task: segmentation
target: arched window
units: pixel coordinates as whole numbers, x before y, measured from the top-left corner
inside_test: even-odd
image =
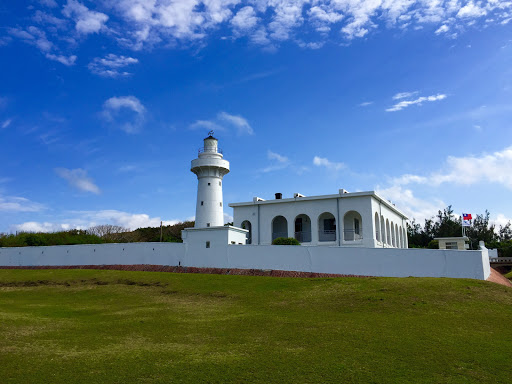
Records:
[[[356,211],[349,211],[345,214],[343,223],[344,225],[344,238],[343,236],[344,241],[355,241],[363,239],[362,226],[362,218],[360,214]]]
[[[294,226],[295,232],[294,234],[296,239],[301,243],[306,242],[311,242],[311,220],[308,215],[303,214],[299,214],[295,219]]]
[[[249,232],[247,233],[246,244],[252,244],[252,225],[250,221],[246,220],[241,223],[241,228],[244,229],[248,230]]]
[[[380,241],[380,222],[378,213],[376,211],[375,216],[375,239],[378,241]]]
[[[392,245],[391,240],[390,228],[389,221],[390,220],[386,219],[386,237],[387,235],[386,241],[388,245]]]
[[[385,225],[385,220],[383,216],[381,216],[381,235],[381,242],[384,243],[386,242],[386,233],[387,233]]]
[[[337,237],[336,230],[336,221],[334,215],[329,212],[324,212],[318,217],[319,239],[320,242],[336,241]]]
[[[277,216],[273,219],[272,224],[272,241],[276,239],[276,238],[283,237],[287,238],[288,236],[288,224],[286,218],[282,216]]]

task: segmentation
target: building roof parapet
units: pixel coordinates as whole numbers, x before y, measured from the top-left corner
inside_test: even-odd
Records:
[[[388,207],[402,216],[407,220],[409,218],[402,212],[397,207],[389,201],[380,196],[374,191],[353,192],[349,193],[341,189],[339,194],[324,195],[299,197],[279,199],[265,200],[259,198],[255,198],[250,202],[230,203],[229,206],[233,208],[236,207],[256,205],[262,205],[275,204],[290,203],[299,201],[304,202],[304,201],[325,200],[343,198],[351,198],[369,196],[373,197]]]

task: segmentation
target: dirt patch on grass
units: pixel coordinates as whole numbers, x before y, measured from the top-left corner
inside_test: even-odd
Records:
[[[491,273],[487,280],[495,283],[510,287],[512,287],[512,282],[493,268],[491,268]]]

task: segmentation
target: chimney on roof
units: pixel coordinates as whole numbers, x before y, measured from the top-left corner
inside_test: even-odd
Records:
[[[275,193],[275,198],[276,200],[281,199],[282,199],[282,193]]]

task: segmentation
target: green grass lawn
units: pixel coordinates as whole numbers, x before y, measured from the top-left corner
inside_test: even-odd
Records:
[[[0,383],[270,383],[483,383],[512,383],[512,289],[491,283],[473,280],[421,278],[325,278],[313,279],[81,270],[0,270]]]

